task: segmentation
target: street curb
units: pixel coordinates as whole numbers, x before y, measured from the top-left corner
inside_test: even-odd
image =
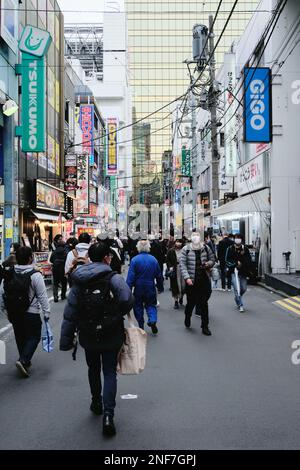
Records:
[[[267,290],[272,293],[274,293],[282,297],[286,298],[290,297],[287,294],[282,291],[277,290],[266,285],[265,283],[261,282],[257,282],[257,285]]]

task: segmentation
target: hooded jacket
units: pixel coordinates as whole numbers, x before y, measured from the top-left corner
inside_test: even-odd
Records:
[[[78,257],[85,257],[87,253],[90,246],[89,244],[85,243],[78,243],[75,248],[78,254]],[[65,274],[67,274],[72,266],[73,261],[75,257],[74,258],[73,250],[72,250],[68,253],[65,265]]]
[[[35,272],[31,277],[31,286],[29,290],[29,298],[32,301],[27,313],[41,314],[42,313],[49,317],[50,315],[50,307],[45,284],[42,274],[39,272]],[[15,265],[14,269],[18,273],[27,273],[35,269],[34,265]],[[5,311],[4,299],[3,301],[4,287],[4,281],[2,281],[0,289],[0,307],[1,311]]]
[[[64,318],[61,329],[60,350],[67,350],[72,349],[74,336],[77,327],[80,307],[80,297],[83,290],[88,283],[92,281],[101,274],[112,272],[111,266],[98,262],[80,266],[71,274],[72,285],[64,312]],[[113,335],[105,338],[100,343],[96,342],[84,332],[79,332],[79,341],[82,347],[86,349],[95,349],[101,351],[112,351],[120,349],[124,341],[124,327],[123,322],[120,322],[120,328],[117,328]],[[110,281],[110,288],[117,300],[120,311],[120,316],[124,316],[130,311],[133,306],[133,296],[125,281],[121,275],[115,274]]]

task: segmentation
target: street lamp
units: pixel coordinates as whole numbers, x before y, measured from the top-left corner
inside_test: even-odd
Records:
[[[3,108],[3,114],[8,117],[12,115],[18,110],[18,106],[15,102],[14,100],[9,99],[4,103]]]

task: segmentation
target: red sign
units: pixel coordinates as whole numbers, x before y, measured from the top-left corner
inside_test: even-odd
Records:
[[[83,153],[90,155],[94,154],[93,130],[94,126],[94,105],[80,105],[80,124],[82,131],[82,149]]]

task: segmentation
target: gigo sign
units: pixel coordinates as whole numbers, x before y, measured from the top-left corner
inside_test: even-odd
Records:
[[[19,48],[22,52],[22,62],[21,66],[22,82],[22,125],[17,132],[22,138],[22,151],[27,152],[44,152],[46,148],[45,133],[45,64],[44,55],[47,53],[51,40],[50,34],[46,31],[41,30],[32,26],[26,26],[23,31],[19,44]]]
[[[270,86],[270,68],[245,68],[244,70],[245,77],[244,84],[244,140],[247,142],[269,142],[272,140],[271,133],[271,109]]]

